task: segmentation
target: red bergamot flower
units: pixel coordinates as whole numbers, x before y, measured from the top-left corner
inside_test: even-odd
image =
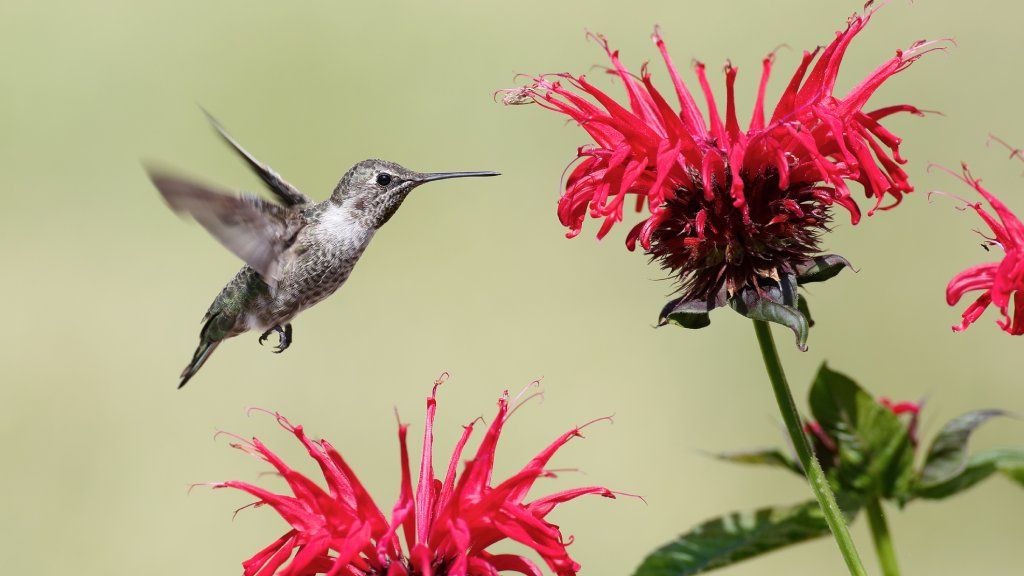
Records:
[[[659,30],[651,36],[662,56],[678,100],[677,112],[657,90],[645,63],[639,77],[632,75],[603,36],[593,35],[612,61],[609,72],[622,81],[629,102],[623,106],[583,77],[566,73],[537,76],[526,86],[504,92],[506,104],[533,103],[568,116],[586,130],[594,142],[578,148],[578,164],[571,170],[558,206],[558,216],[571,238],[579,234],[587,216],[602,220],[597,236],[603,238],[622,217],[630,195],[638,211],[646,210],[649,216],[631,227],[625,242],[631,251],[637,242],[679,281],[680,297],[663,310],[663,318],[675,309],[700,315],[729,301],[741,314],[757,307],[760,297],[796,309],[795,283],[810,270],[821,281],[820,236],[828,230],[834,203],[846,209],[855,225],[862,214],[847,185],[857,181],[873,202],[868,212],[895,207],[912,188],[899,151],[901,140],[881,123],[896,113],[923,114],[917,107],[904,104],[864,111],[867,102],[883,83],[938,46],[921,40],[887,60],[843,96],[833,92],[846,49],[869,22],[875,10],[860,15],[854,15],[828,46],[806,52],[769,117],[763,109],[774,53],[765,58],[752,117],[745,131],[739,125],[734,90],[737,68],[725,65],[726,100],[724,121],[701,62],[693,66],[707,106],[706,120],[669,56]],[[833,258],[827,277],[839,272],[846,261]],[[699,328],[707,323],[704,317],[683,325]]]
[[[977,320],[990,305],[995,305],[1002,315],[997,324],[1010,335],[1024,335],[1024,224],[1008,207],[982,186],[980,180],[973,177],[967,166],[962,164],[962,175],[946,170],[976,190],[988,203],[996,217],[987,211],[980,202],[963,201],[979,215],[993,233],[991,237],[983,235],[986,249],[991,245],[1003,251],[1003,256],[1000,261],[973,266],[957,274],[949,283],[946,290],[947,303],[954,307],[964,295],[970,292],[980,292],[976,299],[962,314],[962,322],[952,327],[954,332],[961,332]],[[1011,148],[1011,157],[1021,157],[1021,150]],[[992,138],[998,142],[1005,145],[1000,139]],[[1011,296],[1013,301],[1011,310]]]
[[[537,479],[554,475],[547,465],[552,456],[572,438],[581,436],[582,426],[571,429],[549,445],[513,476],[495,485],[491,480],[498,439],[511,413],[507,393],[498,400],[498,411],[472,459],[467,461],[461,475],[456,475],[461,455],[477,421],[468,424],[454,450],[443,479],[435,477],[432,458],[433,430],[438,382],[427,402],[427,411],[418,485],[413,486],[406,440],[407,426],[400,423],[401,490],[390,519],[379,509],[342,456],[325,440],[311,440],[302,428],[275,414],[278,423],[303,445],[323,473],[326,488],[291,468],[258,439],[240,440],[233,445],[271,464],[286,482],[292,494],[279,494],[246,482],[232,481],[211,484],[216,488],[236,488],[257,498],[254,506],[270,505],[291,527],[284,535],[243,563],[244,576],[304,576],[318,574],[354,576],[493,576],[501,572],[540,576],[542,571],[525,556],[488,551],[497,543],[508,539],[532,549],[557,576],[574,576],[581,566],[566,551],[572,539],[563,537],[561,529],[545,519],[557,505],[590,493],[614,499],[614,492],[599,486],[577,488],[526,501],[527,495]]]

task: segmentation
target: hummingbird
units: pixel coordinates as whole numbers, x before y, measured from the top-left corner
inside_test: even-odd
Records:
[[[214,129],[271,191],[276,202],[251,194],[236,194],[153,168],[146,168],[151,180],[173,212],[191,217],[245,264],[218,294],[204,316],[197,349],[180,376],[179,390],[192,378],[224,340],[255,329],[261,332],[258,342],[262,345],[273,332],[279,340],[274,352],[281,353],[292,343],[292,321],[297,314],[327,298],[344,284],[378,229],[388,222],[412,190],[425,183],[454,178],[496,176],[500,173],[487,171],[420,173],[386,160],[368,159],[357,163],[344,174],[326,200],[315,202],[245,150],[212,115],[203,110]]]

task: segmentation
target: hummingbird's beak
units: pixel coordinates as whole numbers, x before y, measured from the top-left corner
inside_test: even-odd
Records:
[[[421,174],[417,179],[418,183],[423,183],[446,179],[472,177],[487,177],[500,175],[500,173],[491,171],[468,171],[466,172],[443,172],[437,173]]]

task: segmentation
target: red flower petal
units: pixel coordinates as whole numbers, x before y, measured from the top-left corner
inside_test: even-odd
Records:
[[[389,576],[428,575],[464,576],[512,571],[529,576],[540,576],[536,565],[519,555],[491,555],[486,549],[504,539],[512,539],[533,549],[558,576],[573,576],[580,567],[569,555],[560,528],[543,520],[555,506],[590,493],[614,498],[609,489],[589,487],[559,492],[524,505],[522,501],[537,478],[551,474],[544,469],[551,457],[582,429],[577,427],[562,435],[530,461],[519,473],[493,487],[491,481],[497,443],[510,414],[507,394],[498,400],[498,410],[473,459],[458,478],[457,467],[475,424],[466,425],[451,458],[443,481],[434,478],[432,451],[437,385],[428,399],[419,481],[413,493],[407,442],[407,425],[398,426],[402,477],[400,492],[389,523],[338,452],[325,441],[311,441],[300,426],[294,426],[282,417],[275,415],[280,425],[295,436],[321,468],[328,490],[288,466],[258,439],[236,445],[271,464],[285,480],[293,495],[278,494],[245,482],[230,481],[212,485],[242,490],[275,510],[291,527],[284,535],[242,564],[244,576],[309,576],[316,574],[356,576],[385,573]],[[397,535],[400,526],[405,536],[404,548]]]
[[[572,238],[579,233],[587,216],[602,220],[596,236],[603,238],[623,217],[626,195],[637,196],[636,210],[648,209],[648,218],[632,227],[625,241],[631,251],[637,242],[667,268],[679,273],[687,298],[711,298],[725,284],[735,287],[747,284],[753,276],[817,254],[817,238],[828,229],[829,207],[836,203],[849,211],[853,224],[860,220],[860,209],[848,190],[848,182],[859,182],[873,203],[869,212],[893,207],[913,188],[901,167],[900,140],[880,124],[882,120],[896,113],[922,114],[916,106],[894,105],[867,112],[863,108],[883,83],[929,52],[943,47],[920,41],[884,62],[843,96],[833,93],[846,51],[874,14],[874,10],[853,16],[827,47],[805,53],[767,122],[763,103],[775,55],[764,58],[755,105],[746,132],[740,128],[735,95],[736,67],[725,66],[726,97],[723,118],[702,62],[693,67],[707,110],[706,120],[669,55],[659,29],[652,36],[677,94],[679,110],[674,112],[653,85],[645,65],[639,79],[629,72],[603,36],[593,35],[611,60],[612,72],[624,85],[628,106],[622,105],[581,76],[556,75],[564,84],[542,75],[515,92],[515,104],[527,98],[572,119],[591,135],[593,145],[578,149],[579,163],[573,168],[558,206],[558,217]],[[794,220],[775,211],[783,199],[807,204],[809,216]],[[719,232],[706,237],[703,222]],[[699,214],[703,225],[693,225]]]
[[[960,175],[943,168],[970,186],[984,198],[997,216],[998,220],[988,213],[980,203],[964,202],[978,214],[994,235],[986,243],[999,247],[1005,252],[1001,262],[976,265],[959,272],[947,285],[946,294],[947,304],[955,306],[963,296],[970,292],[982,292],[962,314],[962,322],[952,327],[954,332],[961,332],[975,322],[991,304],[998,307],[1002,316],[997,324],[1010,335],[1024,335],[1024,232],[1024,225],[1008,207],[982,186],[979,180],[973,177],[965,164]],[[1012,157],[1017,155],[1015,149]]]

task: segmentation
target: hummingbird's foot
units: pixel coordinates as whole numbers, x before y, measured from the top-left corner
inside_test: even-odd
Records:
[[[283,326],[277,325],[262,334],[259,339],[259,342],[262,346],[271,334],[276,332],[279,338],[279,342],[277,346],[275,346],[274,353],[280,353],[287,349],[290,345],[292,340],[292,327],[290,323]]]
[[[292,325],[289,323],[284,326],[283,330],[278,327],[279,343],[275,348],[274,353],[280,353],[287,349],[290,345],[292,340]]]
[[[258,341],[260,345],[264,345],[265,341],[267,340],[271,333],[276,332],[281,333],[281,326],[276,326],[266,331],[260,336]]]

